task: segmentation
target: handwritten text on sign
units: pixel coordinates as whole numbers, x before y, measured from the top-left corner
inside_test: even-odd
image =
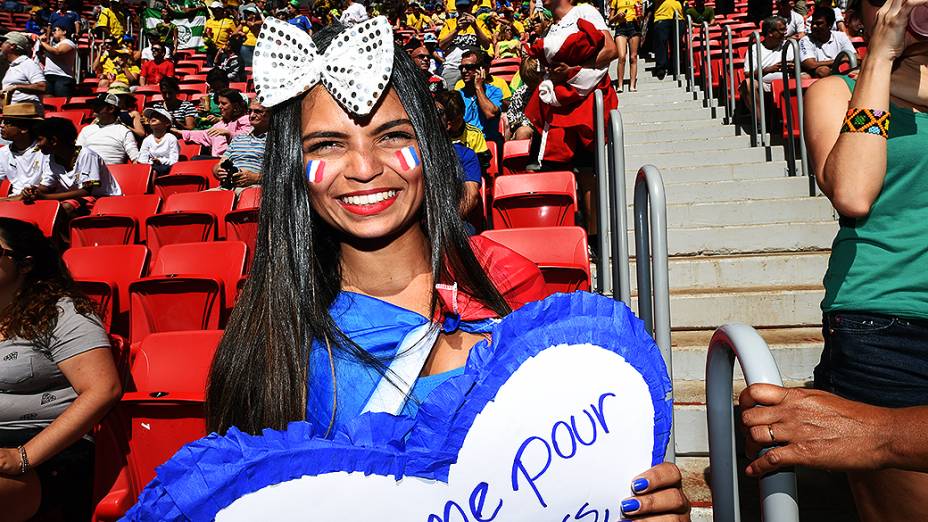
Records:
[[[310,521],[359,519],[434,522],[572,521],[609,522],[620,519],[617,503],[628,494],[631,479],[650,467],[654,440],[654,411],[647,384],[639,373],[619,355],[592,345],[562,345],[549,348],[521,364],[470,426],[456,463],[451,466],[447,483],[413,477],[395,478],[354,472],[307,476],[247,494],[219,513],[217,521],[288,519]]]

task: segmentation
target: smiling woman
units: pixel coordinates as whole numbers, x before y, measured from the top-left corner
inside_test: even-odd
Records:
[[[211,371],[207,400],[207,428],[220,434],[259,433],[266,428],[285,430],[292,421],[308,421],[291,432],[318,438],[345,440],[352,424],[368,412],[411,415],[439,384],[462,374],[473,347],[484,345],[500,318],[542,296],[543,282],[538,268],[528,260],[485,238],[469,239],[457,210],[462,192],[460,165],[418,69],[406,53],[394,47],[390,24],[382,17],[348,28],[325,29],[311,38],[287,23],[268,18],[255,51],[255,81],[260,102],[271,109],[255,261],[248,282],[225,331]],[[643,514],[672,511],[686,518],[686,501],[679,489],[679,472],[670,464],[650,470],[631,511]],[[176,512],[172,495],[160,495],[158,478],[127,518],[159,519]]]

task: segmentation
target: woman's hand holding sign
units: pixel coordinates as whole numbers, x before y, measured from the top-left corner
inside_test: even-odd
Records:
[[[643,520],[657,522],[690,521],[690,504],[682,489],[682,476],[677,466],[671,463],[662,463],[648,470],[633,481],[631,487],[633,496],[622,501],[621,506],[623,514],[633,520]]]

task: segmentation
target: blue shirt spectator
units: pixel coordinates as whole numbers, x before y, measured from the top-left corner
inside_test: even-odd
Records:
[[[480,161],[475,152],[466,145],[460,142],[454,142],[453,145],[462,166],[464,182],[473,182],[480,185],[482,180],[482,171]]]
[[[41,24],[36,20],[32,18],[26,21],[25,28],[25,32],[38,35],[45,33],[45,31]]]
[[[288,22],[293,25],[308,33],[312,30],[312,24],[310,20],[304,15],[301,14],[291,19],[290,18]]]
[[[52,27],[60,26],[66,29],[69,35],[74,35],[80,23],[80,16],[75,11],[63,9],[59,9],[51,14],[49,18],[49,25]]]
[[[465,122],[474,126],[481,130],[486,134],[490,134],[492,130],[492,126],[498,124],[498,120],[496,117],[491,121],[486,119],[481,112],[478,103],[476,94],[469,96],[463,91],[459,91],[462,95],[465,105],[465,111],[464,116]],[[502,107],[503,93],[499,88],[489,84],[484,84],[484,88],[487,98],[498,107]]]

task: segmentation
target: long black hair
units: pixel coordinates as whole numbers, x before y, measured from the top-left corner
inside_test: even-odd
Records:
[[[314,339],[325,340],[333,351],[373,367],[384,375],[385,364],[352,342],[339,329],[327,311],[341,290],[340,246],[336,234],[311,208],[304,170],[301,141],[303,95],[273,108],[264,163],[263,193],[254,263],[248,281],[229,321],[212,366],[207,395],[207,428],[223,434],[231,425],[249,433],[257,433],[264,428],[284,429],[289,421],[303,420],[306,415],[309,352]],[[402,49],[396,48],[391,82],[415,130],[423,164],[425,195],[420,221],[431,246],[431,269],[434,283],[449,282],[450,274],[462,289],[502,316],[512,311],[475,257],[457,210],[462,192],[459,162],[416,65]],[[343,28],[337,24],[314,35],[316,44],[322,53]],[[433,292],[431,304],[434,313],[438,296]]]

